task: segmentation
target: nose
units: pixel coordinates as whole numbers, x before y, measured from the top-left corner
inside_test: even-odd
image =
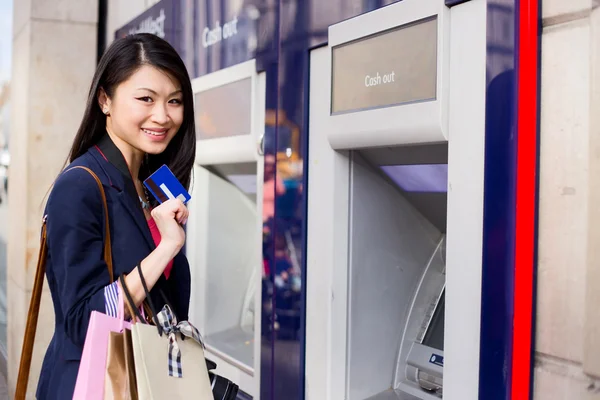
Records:
[[[168,122],[170,117],[169,116],[167,107],[163,104],[157,103],[154,108],[153,110],[152,119],[155,123],[163,125],[167,123]]]

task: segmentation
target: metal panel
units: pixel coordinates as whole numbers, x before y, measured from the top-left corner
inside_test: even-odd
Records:
[[[436,62],[436,79],[435,99],[413,102],[391,107],[364,110],[340,114],[332,114],[328,121],[327,131],[330,143],[335,149],[345,149],[438,142],[446,141],[448,137],[447,126],[447,104],[449,83],[447,74],[449,62],[449,11],[439,0],[406,0],[334,25],[329,28],[329,47],[333,53],[337,47],[399,27],[433,17],[437,23]],[[430,77],[431,73],[426,67],[419,69]],[[420,31],[422,36],[428,37],[431,33],[426,30]],[[357,77],[358,81],[364,80],[365,76]],[[356,93],[345,93],[349,96],[356,96]],[[420,37],[414,40],[422,40],[427,38]],[[388,51],[396,51],[392,48]]]
[[[453,39],[450,48],[452,54],[450,68],[451,88],[450,92],[449,153],[448,157],[449,173],[447,257],[447,267],[445,301],[446,306],[444,352],[445,356],[444,371],[444,396],[450,399],[478,399],[480,359],[479,355],[481,308],[482,253],[486,255],[490,250],[482,245],[483,229],[484,186],[486,177],[484,173],[486,136],[485,107],[486,72],[485,65],[486,37],[480,33],[486,30],[486,1],[476,0],[451,8],[452,24],[450,34]]]
[[[412,301],[423,274],[441,238],[441,233],[427,220],[376,170],[366,164],[359,155],[353,154],[351,168],[350,208],[349,277],[348,310],[348,354],[347,399],[360,400],[384,391],[392,385],[400,341],[412,306]]]
[[[197,95],[207,91],[212,91],[229,86],[233,83],[250,81],[250,85],[244,85],[249,91],[245,100],[240,103],[241,116],[234,114],[235,109],[225,109],[229,113],[229,118],[236,120],[245,120],[243,128],[239,123],[229,126],[241,129],[246,132],[231,132],[225,137],[218,136],[208,139],[201,140],[196,147],[196,164],[203,165],[248,162],[256,161],[260,154],[260,146],[261,138],[264,134],[264,79],[260,79],[255,68],[255,59],[250,61],[192,80],[193,91]],[[195,104],[199,128],[209,124],[202,120],[203,116],[200,104]]]

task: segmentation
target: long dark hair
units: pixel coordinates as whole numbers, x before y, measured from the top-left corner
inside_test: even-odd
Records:
[[[138,178],[143,179],[164,164],[168,166],[185,188],[189,190],[192,169],[195,157],[195,148],[196,144],[192,89],[190,79],[184,63],[174,48],[166,41],[152,34],[140,33],[115,40],[102,57],[97,67],[91,86],[83,119],[75,137],[67,161],[72,162],[93,146],[106,134],[106,116],[102,111],[98,102],[99,91],[103,89],[109,98],[112,98],[118,85],[125,81],[143,65],[152,66],[168,73],[180,83],[183,97],[184,115],[182,125],[163,153],[146,157]]]

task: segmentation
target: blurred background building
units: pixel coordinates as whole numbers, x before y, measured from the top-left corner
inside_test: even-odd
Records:
[[[8,218],[8,198],[7,194],[8,182],[8,167],[10,163],[9,143],[10,135],[10,91],[12,56],[12,24],[13,6],[12,1],[2,0],[0,4],[0,398],[8,398],[8,391],[6,382],[7,376],[7,361],[8,357],[7,342],[7,251],[9,235]]]

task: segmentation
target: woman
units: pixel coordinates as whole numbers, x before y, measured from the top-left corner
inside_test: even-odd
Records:
[[[144,189],[143,180],[165,163],[184,186],[188,189],[195,155],[195,135],[192,88],[184,63],[168,43],[154,35],[138,34],[115,41],[101,59],[92,83],[84,116],[70,151],[70,164],[56,180],[46,205],[48,250],[47,275],[55,310],[55,332],[44,359],[37,394],[37,399],[71,399],[73,393],[91,312],[97,311],[116,316],[116,301],[120,288],[116,282],[112,284],[103,258],[104,218],[101,198],[96,182],[88,172],[79,168],[68,170],[74,166],[84,166],[95,172],[104,186],[108,207],[115,279],[126,273],[126,283],[136,304],[140,306],[146,297],[137,268],[139,263],[155,307],[160,310],[165,302],[160,292],[165,294],[180,320],[187,320],[190,297],[190,271],[185,255],[180,252],[185,240],[184,225],[189,213],[180,200],[170,200],[157,206]]]

